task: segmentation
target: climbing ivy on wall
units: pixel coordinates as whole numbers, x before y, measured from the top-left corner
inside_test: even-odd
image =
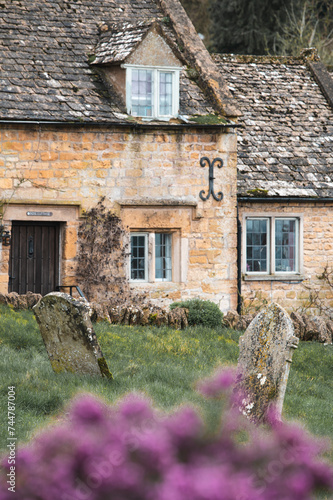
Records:
[[[121,302],[125,301],[123,297],[129,293],[129,288],[128,281],[126,277],[125,266],[127,256],[126,231],[122,224],[121,219],[114,213],[105,206],[105,198],[101,198],[97,205],[86,212],[84,219],[81,223],[78,230],[78,242],[79,246],[77,258],[77,277],[85,293],[89,300],[113,297],[118,297]]]

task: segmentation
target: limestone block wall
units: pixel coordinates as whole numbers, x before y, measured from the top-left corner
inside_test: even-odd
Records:
[[[332,254],[333,250],[333,202],[303,202],[275,203],[242,203],[239,207],[239,215],[242,225],[242,232],[245,232],[245,215],[268,216],[272,214],[299,217],[300,221],[300,274],[293,280],[286,278],[256,280],[245,274],[244,261],[245,243],[243,238],[242,251],[243,262],[242,271],[241,293],[244,300],[245,309],[258,304],[264,299],[278,303],[290,311],[303,308],[309,305],[309,294],[310,290],[316,293],[324,306],[333,307],[333,291],[329,286],[325,286],[322,280],[318,279],[327,265],[333,270]],[[311,312],[315,314],[319,312],[314,305]]]
[[[237,306],[236,282],[236,136],[233,130],[192,128],[162,129],[96,126],[76,126],[8,125],[0,130],[0,187],[3,199],[9,201],[4,206],[4,223],[9,228],[13,220],[45,221],[41,212],[52,212],[49,220],[61,222],[61,256],[60,281],[64,284],[75,281],[75,258],[77,251],[77,228],[83,211],[95,205],[102,196],[106,197],[108,205],[120,214],[128,231],[170,230],[174,236],[173,260],[176,268],[173,282],[132,284],[147,292],[153,300],[167,303],[179,298],[196,297],[214,300],[224,311]],[[216,157],[222,157],[224,166],[214,172],[214,191],[223,191],[223,200],[219,203],[211,197],[205,202],[198,197],[201,190],[208,194],[208,167],[202,168],[198,160],[205,156],[212,160]],[[0,291],[7,292],[9,247],[2,247],[0,274]],[[32,216],[28,212],[38,213]]]

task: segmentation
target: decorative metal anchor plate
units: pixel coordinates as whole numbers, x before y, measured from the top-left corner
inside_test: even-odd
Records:
[[[208,200],[211,194],[216,201],[220,201],[223,199],[223,195],[222,191],[221,191],[216,194],[214,192],[214,169],[215,163],[218,168],[221,168],[223,165],[223,160],[220,158],[215,158],[211,163],[208,157],[204,157],[200,159],[200,163],[201,167],[205,167],[208,163],[209,169],[209,186],[208,195],[204,197],[205,191],[201,190],[199,194],[200,198],[204,201]]]

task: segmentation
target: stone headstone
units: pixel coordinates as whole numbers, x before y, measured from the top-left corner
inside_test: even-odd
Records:
[[[294,334],[293,324],[289,316],[284,309],[275,303],[271,303],[256,316],[240,339],[240,351],[238,363],[238,373],[236,389],[241,396],[239,404],[243,413],[255,422],[264,421],[269,407],[273,402],[279,419],[281,416],[283,403],[293,352],[297,347],[299,340]]]
[[[56,373],[64,371],[68,372],[92,375],[97,375],[112,378],[106,362],[99,345],[91,323],[89,305],[87,301],[80,299],[76,299],[67,294],[59,292],[52,292],[42,298],[33,308],[48,355],[53,369]]]

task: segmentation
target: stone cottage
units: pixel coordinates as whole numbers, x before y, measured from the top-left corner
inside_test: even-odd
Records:
[[[239,288],[247,308],[256,296],[256,306],[265,300],[278,302],[289,310],[309,305],[309,293],[313,291],[321,303],[333,308],[333,290],[318,278],[327,266],[333,272],[333,79],[318,59],[314,49],[306,49],[298,58],[282,57],[260,57],[219,55],[214,57],[242,114],[239,122],[243,127],[238,130],[238,207],[240,227],[239,248]]]
[[[261,300],[273,300],[290,309],[304,304],[309,294],[305,286],[316,286],[316,278],[331,261],[333,229],[333,101],[332,80],[310,49],[297,59],[209,55],[178,0],[76,0],[28,0],[21,2],[3,0],[1,9],[0,96],[0,153],[1,223],[0,292],[14,291],[24,295],[28,290],[45,294],[61,285],[77,284],[78,228],[85,211],[95,206],[102,196],[120,218],[127,232],[131,251],[126,263],[127,278],[132,289],[146,294],[160,305],[192,297],[214,300],[224,312],[241,306],[241,295],[246,307],[256,295]],[[325,299],[332,300],[326,290],[320,292]]]
[[[133,289],[146,292],[151,299],[163,304],[182,298],[197,297],[214,300],[224,311],[237,306],[237,274],[236,129],[239,112],[232,96],[178,0],[76,0],[27,0],[23,2],[4,0],[1,7],[0,100],[0,180],[2,213],[1,242],[0,292],[12,291],[21,294],[31,291],[46,294],[60,285],[76,284],[77,231],[85,210],[95,206],[101,197],[105,197],[108,207],[119,215],[128,233],[131,253],[126,264],[127,276]]]

